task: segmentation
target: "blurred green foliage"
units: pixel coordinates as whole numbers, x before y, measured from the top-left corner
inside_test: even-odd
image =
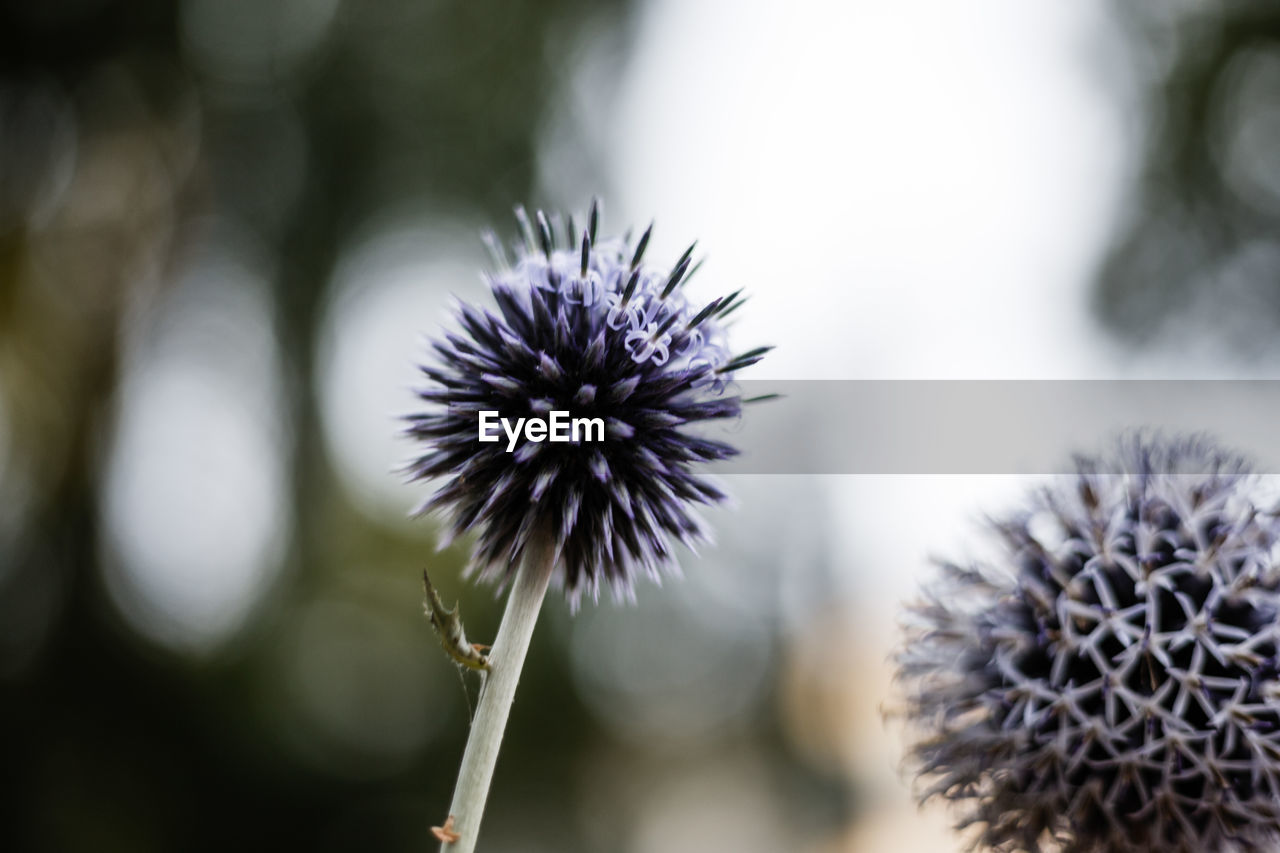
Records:
[[[452,596],[462,549],[432,558],[429,538],[359,513],[337,481],[319,437],[314,356],[322,297],[340,246],[370,212],[405,201],[496,219],[534,191],[536,131],[567,67],[566,56],[587,26],[615,29],[624,25],[624,4],[552,0],[495,4],[391,0],[373,3],[57,0],[0,6],[0,401],[1,420],[0,493],[9,521],[0,537],[0,752],[8,793],[0,806],[0,849],[13,850],[423,849],[448,797],[466,729],[461,690],[421,616],[417,571],[430,558]],[[100,497],[127,328],[155,302],[180,261],[175,249],[212,214],[247,232],[271,261],[275,327],[285,374],[283,409],[291,517],[285,572],[237,640],[211,657],[190,659],[139,639],[107,599]],[[278,664],[294,622],[325,600],[359,637],[393,628],[406,636],[423,689],[448,690],[455,716],[431,724],[448,732],[405,767],[372,761],[357,739],[325,741],[287,715]],[[509,739],[514,749],[496,783],[495,799],[541,803],[565,784],[573,747],[595,731],[562,673],[536,647],[526,697]],[[497,611],[489,590],[479,590],[462,602],[476,636],[491,634]],[[570,804],[562,801],[528,827],[553,837]],[[573,849],[573,831],[544,848]],[[368,584],[350,580],[368,564]]]
[[[1248,356],[1275,355],[1274,333],[1280,326],[1280,119],[1280,6],[1270,0],[1223,0],[1207,3],[1113,3],[1125,37],[1125,61],[1137,84],[1132,103],[1139,142],[1138,177],[1123,224],[1097,280],[1093,303],[1100,317],[1119,338],[1139,344],[1159,339],[1180,349],[1196,337],[1206,337]]]

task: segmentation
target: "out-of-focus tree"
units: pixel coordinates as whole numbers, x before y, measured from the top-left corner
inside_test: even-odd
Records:
[[[1268,0],[1221,0],[1217,2],[1115,3],[1114,8],[1127,38],[1124,53],[1137,81],[1140,152],[1137,187],[1131,198],[1125,222],[1100,273],[1094,295],[1095,308],[1107,327],[1123,338],[1139,344],[1172,335],[1185,342],[1187,335],[1207,334],[1252,356],[1275,351],[1275,332],[1280,326],[1280,93],[1280,6]]]
[[[0,807],[0,849],[17,850],[424,849],[432,804],[446,804],[457,745],[437,743],[394,771],[371,772],[358,747],[308,759],[307,736],[278,711],[287,690],[270,666],[285,639],[334,644],[338,660],[391,623],[405,626],[422,661],[420,691],[441,673],[418,609],[415,575],[431,544],[359,513],[336,481],[320,436],[315,357],[323,296],[341,247],[371,212],[404,203],[495,218],[534,191],[538,126],[582,34],[619,28],[625,4],[559,0],[489,4],[396,0],[368,4],[323,0],[55,0],[33,3],[0,3],[0,752],[8,793]],[[283,574],[237,642],[208,656],[187,657],[141,639],[104,592],[114,556],[103,532],[104,471],[123,401],[118,393],[126,344],[154,319],[196,244],[212,229],[234,230],[267,270],[268,322],[282,374],[279,453],[286,483]],[[374,555],[403,568],[394,584],[398,623],[342,587],[343,568]],[[325,597],[335,601],[328,624],[356,623],[349,637],[285,630],[303,602]],[[552,751],[573,727],[592,731],[561,676],[540,681],[568,707],[540,748]],[[538,760],[515,757],[517,785]],[[345,671],[323,671],[343,697]],[[199,286],[215,292],[227,285],[212,275]],[[459,554],[434,558],[456,571]]]

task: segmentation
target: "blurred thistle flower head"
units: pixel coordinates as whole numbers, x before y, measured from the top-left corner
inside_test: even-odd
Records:
[[[908,762],[919,775],[921,801],[937,796],[953,802],[963,827],[975,827],[974,846],[1006,851],[1252,851],[1272,848],[1280,825],[1280,624],[1280,578],[1276,558],[1280,527],[1274,506],[1263,506],[1267,484],[1250,473],[1243,459],[1203,438],[1128,437],[1111,457],[1077,460],[1077,473],[1033,494],[1022,511],[990,522],[987,532],[999,557],[966,567],[948,562],[909,613],[907,641],[897,656],[906,718],[915,737]]]
[[[416,393],[430,410],[408,416],[408,435],[425,443],[426,451],[407,468],[414,479],[444,479],[444,483],[419,511],[442,510],[450,516],[450,537],[474,530],[477,536],[475,565],[483,578],[506,582],[534,533],[554,543],[559,557],[556,578],[575,605],[583,591],[596,598],[603,583],[621,596],[633,596],[632,582],[639,571],[657,580],[663,571],[675,571],[671,538],[691,546],[707,540],[707,532],[694,507],[724,501],[725,494],[696,470],[700,464],[730,457],[738,452],[730,444],[693,434],[689,428],[702,422],[739,417],[744,400],[731,389],[736,372],[760,360],[768,347],[733,355],[726,342],[726,318],[742,304],[741,290],[699,306],[689,302],[681,287],[692,273],[692,245],[671,269],[644,263],[651,228],[638,238],[598,238],[598,207],[593,205],[583,231],[539,211],[534,221],[517,208],[522,235],[510,260],[496,237],[485,235],[496,266],[486,277],[496,308],[459,304],[455,311],[456,329],[431,342],[436,361],[420,368],[429,383]],[[506,437],[494,444],[477,441],[481,411],[496,411],[504,418],[546,418],[552,410],[604,421],[604,441],[593,443],[524,442],[508,454]]]

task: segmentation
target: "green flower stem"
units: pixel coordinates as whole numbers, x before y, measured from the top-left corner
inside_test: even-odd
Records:
[[[475,847],[481,820],[508,717],[532,635],[555,564],[555,548],[548,537],[530,542],[509,594],[506,609],[489,657],[490,668],[481,691],[462,761],[450,811],[453,821],[452,829],[459,835],[458,841],[442,843],[440,853],[472,853]]]

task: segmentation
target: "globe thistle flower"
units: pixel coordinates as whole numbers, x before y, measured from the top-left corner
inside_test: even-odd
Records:
[[[953,802],[964,826],[976,826],[974,844],[1002,851],[1255,851],[1271,846],[1280,827],[1280,667],[1277,662],[1280,580],[1276,547],[1280,526],[1274,506],[1263,506],[1262,485],[1241,458],[1201,438],[1128,438],[1111,458],[1078,460],[1077,473],[1033,494],[1024,510],[989,522],[988,535],[998,557],[964,566],[947,562],[910,612],[907,643],[897,657],[907,719],[918,736],[909,755],[921,781],[921,801],[937,796]]]
[[[438,361],[420,368],[430,383],[417,393],[432,409],[409,417],[408,434],[428,447],[408,468],[413,478],[446,480],[421,511],[444,510],[451,520],[449,535],[477,532],[476,564],[482,577],[506,582],[533,536],[549,537],[558,555],[557,578],[575,604],[583,591],[596,598],[602,582],[629,596],[635,576],[674,569],[671,539],[693,546],[708,537],[694,506],[724,501],[724,493],[696,471],[699,465],[735,455],[730,444],[693,434],[689,428],[702,422],[739,417],[743,400],[728,389],[737,371],[759,361],[768,347],[733,355],[725,341],[725,320],[742,302],[741,290],[699,306],[689,302],[681,286],[692,274],[692,245],[670,269],[644,263],[652,226],[636,240],[598,238],[598,208],[594,203],[583,231],[537,212],[535,222],[517,208],[523,238],[510,261],[495,237],[486,236],[496,265],[486,277],[496,308],[459,304],[454,312],[458,328],[431,343]],[[593,444],[524,441],[510,454],[505,443],[478,443],[480,411],[496,411],[506,419],[544,417],[557,410],[604,421],[604,442]]]

